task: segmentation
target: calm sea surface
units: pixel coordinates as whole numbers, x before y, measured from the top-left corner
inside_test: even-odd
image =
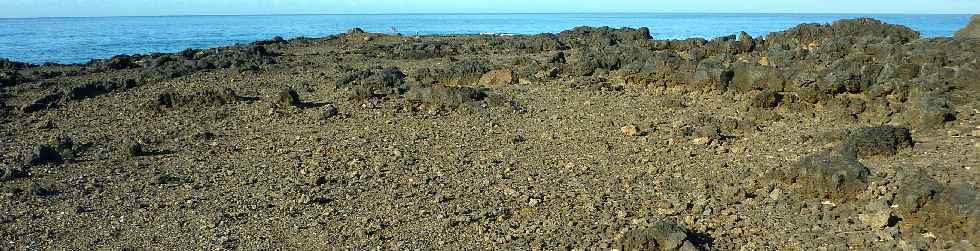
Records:
[[[447,34],[474,34],[486,32],[523,34],[554,33],[579,26],[649,27],[656,39],[677,39],[693,37],[713,38],[745,31],[754,36],[759,36],[793,27],[801,23],[828,23],[842,18],[873,17],[889,23],[905,25],[919,31],[926,37],[950,36],[969,21],[970,15],[794,14],[658,14],[453,14],[359,15],[306,15],[119,17],[0,19],[0,57],[32,63],[56,62],[61,63],[82,63],[94,58],[107,58],[113,55],[158,52],[174,52],[188,48],[204,48],[229,45],[280,36],[287,38],[298,37],[320,37],[343,32],[352,27],[359,27],[371,32],[390,33],[394,31],[408,35]]]

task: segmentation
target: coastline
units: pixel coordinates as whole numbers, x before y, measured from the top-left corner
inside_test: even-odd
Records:
[[[956,15],[950,18],[927,15],[819,14],[728,14],[724,16],[708,14],[565,14],[543,15],[527,14],[505,15],[480,15],[476,17],[404,16],[377,16],[360,18],[356,16],[331,17],[327,16],[237,16],[115,17],[88,19],[33,21],[11,21],[2,22],[7,28],[0,28],[0,44],[6,44],[0,51],[1,56],[42,65],[45,61],[63,63],[84,63],[93,58],[108,58],[114,55],[157,52],[174,53],[187,48],[212,48],[280,36],[287,38],[298,37],[320,37],[332,34],[342,34],[348,27],[360,27],[373,32],[390,32],[390,26],[402,26],[408,30],[398,30],[405,35],[476,34],[487,32],[531,35],[548,32],[556,33],[582,25],[620,27],[651,27],[654,37],[660,39],[684,39],[693,37],[714,38],[744,31],[755,37],[790,28],[800,23],[823,23],[835,20],[863,17],[876,17],[891,23],[905,24],[922,32],[925,37],[949,36],[968,21],[968,15]],[[551,24],[530,26],[508,21],[516,19],[525,21]],[[108,31],[99,28],[105,25],[116,26],[125,33]],[[740,20],[766,18],[766,22],[745,23]],[[45,32],[65,29],[78,31],[57,33]],[[483,25],[473,26],[467,19],[474,19]],[[33,31],[21,34],[17,27]],[[155,27],[151,32],[144,27]],[[180,27],[196,27],[196,29],[185,29]],[[154,34],[172,34],[167,36],[158,36]],[[226,29],[221,27],[240,27]]]
[[[142,55],[121,55],[84,64],[35,66],[0,60],[0,212],[0,232],[9,237],[0,247],[34,247],[158,248],[191,247],[260,249],[325,248],[348,249],[627,249],[656,247],[669,250],[818,248],[893,249],[977,248],[980,172],[980,99],[980,38],[975,23],[952,38],[923,38],[916,30],[871,19],[847,19],[828,24],[803,24],[759,38],[746,33],[708,39],[655,40],[647,28],[580,27],[553,34],[506,36],[466,35],[436,36],[398,36],[354,30],[321,38],[273,39],[232,46]]]

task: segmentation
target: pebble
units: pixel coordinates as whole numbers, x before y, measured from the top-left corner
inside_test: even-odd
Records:
[[[888,226],[890,220],[892,216],[891,210],[881,210],[876,212],[858,215],[858,217],[863,223],[876,230],[883,229]]]
[[[711,143],[711,139],[707,137],[699,137],[701,138],[696,138],[691,141],[692,144],[699,145],[707,145]]]
[[[324,108],[324,110],[322,114],[322,118],[325,119],[329,119],[334,117],[338,114],[338,110],[336,106],[332,104],[327,104]]]
[[[640,129],[635,125],[630,124],[632,125],[628,125],[621,128],[621,132],[626,136],[630,137],[637,136],[640,134]]]
[[[531,198],[528,203],[528,206],[532,207],[536,207],[541,201],[539,200],[541,199]]]

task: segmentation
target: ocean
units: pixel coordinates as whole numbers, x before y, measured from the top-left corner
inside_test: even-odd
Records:
[[[290,15],[111,17],[0,19],[0,57],[13,60],[38,64],[49,62],[60,63],[83,63],[92,59],[107,58],[115,55],[160,52],[174,52],[189,48],[206,48],[243,43],[280,36],[285,38],[302,37],[321,37],[344,32],[352,27],[359,27],[369,32],[398,33],[409,35],[502,33],[523,34],[555,33],[579,26],[648,27],[656,39],[678,39],[694,37],[712,38],[744,31],[754,36],[763,36],[771,32],[781,31],[803,23],[826,23],[845,18],[872,17],[888,23],[905,25],[921,32],[924,37],[939,37],[950,36],[969,22],[970,15],[840,14],[724,14],[614,13],[592,14],[402,14],[380,15]]]

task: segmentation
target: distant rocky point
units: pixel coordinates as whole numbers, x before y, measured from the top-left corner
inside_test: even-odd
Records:
[[[974,15],[971,19],[970,23],[967,26],[956,33],[955,36],[959,38],[980,38],[980,15]]]

